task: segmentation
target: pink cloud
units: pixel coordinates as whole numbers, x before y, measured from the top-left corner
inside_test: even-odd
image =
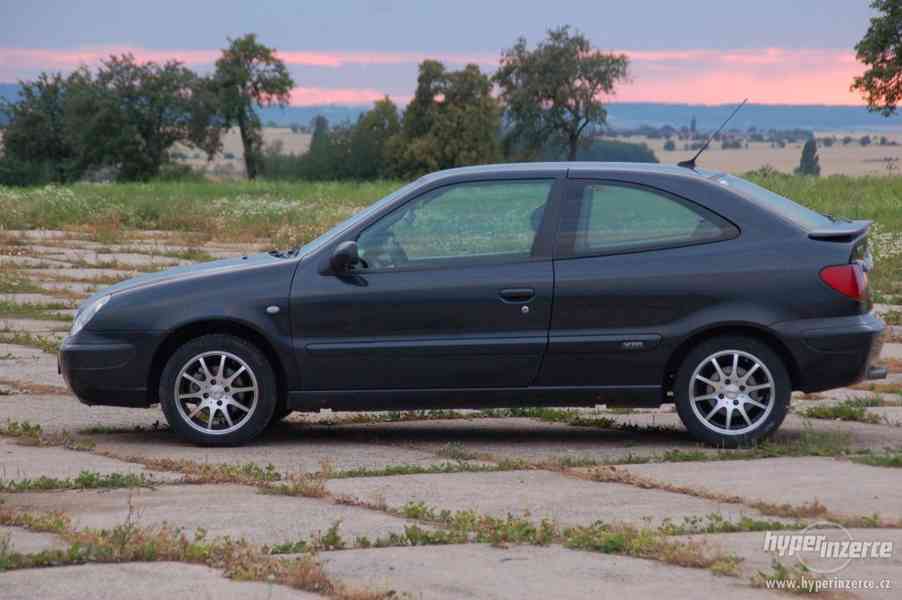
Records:
[[[620,88],[615,100],[624,101],[675,102],[715,104],[736,102],[747,96],[755,103],[782,104],[863,104],[858,94],[849,90],[853,78],[864,70],[851,51],[812,49],[793,50],[776,48],[720,52],[708,50],[687,51],[685,57],[663,56],[652,53],[629,53],[633,62],[633,82]]]
[[[182,49],[158,50],[126,46],[99,46],[74,50],[63,50],[36,48],[0,48],[0,74],[15,70],[22,72],[47,69],[69,70],[84,64],[93,65],[113,54],[132,53],[138,60],[161,62],[169,60],[177,60],[190,65],[212,65],[221,53],[219,49],[186,50]],[[497,56],[484,54],[436,53],[369,52],[347,51],[277,51],[280,58],[289,65],[337,68],[348,65],[377,65],[416,64],[428,58],[436,59],[451,64],[461,64],[474,63],[484,65],[497,65]]]
[[[849,90],[852,79],[864,70],[852,52],[846,50],[812,49],[759,48],[722,51],[707,49],[625,51],[632,60],[632,82],[620,87],[614,100],[701,103],[727,103],[748,96],[754,103],[862,104],[861,97]],[[0,48],[0,82],[32,77],[43,70],[71,70],[82,64],[95,65],[108,55],[130,52],[140,60],[162,61],[176,59],[194,67],[210,67],[219,55],[219,49],[183,50],[157,50],[125,46],[99,46],[64,50],[36,48]],[[280,50],[279,54],[288,65],[337,69],[350,65],[415,65],[428,57],[454,65],[474,62],[489,70],[497,64],[499,55],[484,53],[455,53]],[[365,103],[383,97],[383,91],[369,87],[349,87],[337,88],[304,87],[296,89],[292,102],[301,105],[321,103]],[[412,79],[400,84],[412,91],[415,84]],[[385,82],[396,90],[400,82]]]
[[[297,106],[305,106],[329,104],[350,105],[366,104],[382,99],[387,93],[375,89],[361,88],[331,88],[309,87],[297,87],[292,90],[291,97],[291,104]],[[393,102],[404,104],[409,101],[410,96],[392,96]]]

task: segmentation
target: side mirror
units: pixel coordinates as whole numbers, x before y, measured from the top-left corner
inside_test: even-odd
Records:
[[[337,274],[342,274],[351,270],[351,268],[360,262],[357,243],[354,241],[346,241],[339,244],[335,249],[330,260],[330,265],[333,271]]]

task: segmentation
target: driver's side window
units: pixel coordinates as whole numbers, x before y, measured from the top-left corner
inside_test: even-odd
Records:
[[[386,269],[425,266],[450,262],[506,261],[530,256],[553,182],[548,180],[458,183],[429,192],[387,215],[363,231],[357,241],[359,254],[369,269]]]

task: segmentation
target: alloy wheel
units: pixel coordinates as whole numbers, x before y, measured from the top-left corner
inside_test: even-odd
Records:
[[[186,362],[176,377],[174,395],[176,407],[180,416],[195,430],[208,435],[225,435],[243,427],[256,410],[259,397],[259,388],[256,376],[248,363],[236,355],[225,351],[209,351],[195,356]]]
[[[739,350],[724,350],[713,354],[702,360],[691,376],[689,394],[691,409],[701,424],[718,434],[735,436],[746,434],[758,428],[769,416],[774,406],[775,398],[774,378],[764,362],[752,354]]]

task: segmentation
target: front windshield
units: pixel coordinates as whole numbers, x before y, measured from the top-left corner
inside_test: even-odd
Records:
[[[721,184],[732,189],[740,195],[767,210],[778,215],[808,231],[829,225],[834,219],[803,206],[785,197],[768,190],[749,181],[732,175],[717,175],[713,177]]]
[[[411,190],[417,185],[419,181],[414,181],[400,188],[334,226],[326,232],[308,243],[292,249],[292,253],[302,258],[315,252],[341,236],[344,232],[367,219],[371,215],[380,210]]]

